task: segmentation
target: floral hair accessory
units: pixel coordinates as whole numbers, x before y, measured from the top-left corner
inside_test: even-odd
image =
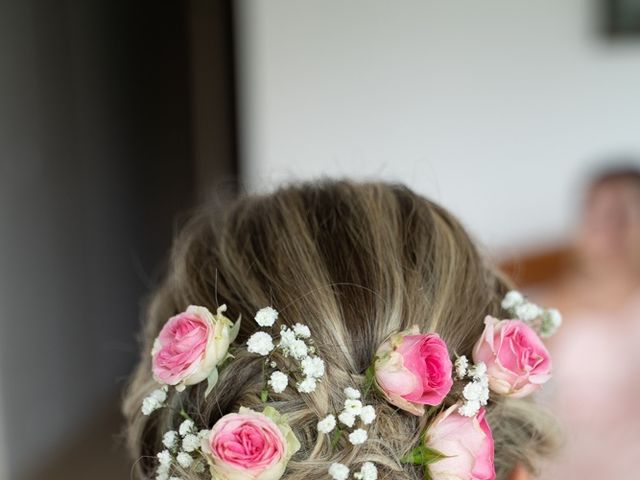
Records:
[[[423,466],[426,480],[495,480],[496,476],[494,464],[494,444],[491,430],[486,420],[484,408],[480,410],[477,415],[469,417],[458,414],[459,405],[453,405],[438,415],[423,434],[419,445],[403,458],[404,462]]]
[[[199,383],[206,379],[210,380],[208,392],[215,385],[218,375],[217,367],[228,358],[229,347],[238,334],[240,319],[234,324],[222,313],[226,311],[226,305],[220,306],[214,316],[207,308],[192,305],[184,312],[170,318],[161,330],[155,341],[151,354],[153,375],[156,381],[161,384],[175,386],[176,390],[181,391],[187,386]]]
[[[371,405],[364,405],[360,399],[362,395],[360,391],[351,387],[346,387],[344,390],[345,398],[342,411],[337,416],[337,420],[333,414],[329,414],[318,422],[317,427],[318,432],[322,434],[329,434],[333,432],[331,440],[332,446],[336,446],[343,433],[345,433],[349,442],[353,445],[359,445],[364,443],[368,438],[367,426],[371,425],[374,421],[376,417],[375,408]]]
[[[512,317],[520,320],[528,324],[543,337],[549,337],[553,335],[561,325],[562,321],[562,317],[560,313],[557,309],[545,309],[527,300],[519,291],[509,291],[505,296],[501,304],[502,308],[509,312]]]
[[[456,377],[459,380],[468,380],[462,391],[462,404],[458,409],[458,413],[463,416],[472,417],[476,416],[482,407],[487,405],[489,398],[489,382],[486,365],[482,362],[476,365],[469,366],[467,358],[463,355],[457,359],[455,363]]]
[[[394,334],[378,348],[373,366],[373,376],[376,385],[390,403],[412,414],[419,416],[424,415],[424,405],[439,405],[449,392],[453,384],[452,375],[452,364],[446,344],[436,333],[420,334],[418,326],[414,326],[410,329]]]
[[[318,382],[325,374],[325,363],[321,358],[315,355],[315,348],[309,327],[298,322],[293,328],[281,324],[279,339],[275,341],[271,334],[262,330],[256,332],[247,340],[247,351],[266,357],[264,361],[264,387],[261,394],[263,403],[267,401],[269,392],[268,386],[275,393],[282,393],[289,384],[289,375],[283,372],[295,373],[302,377],[296,383],[297,390],[302,393],[311,393],[315,391]],[[272,307],[266,307],[257,312],[255,319],[259,326],[269,328],[273,327],[278,318],[279,313]],[[284,360],[284,364],[279,366],[274,357],[276,353]]]
[[[218,420],[207,437],[202,440],[202,452],[210,467],[212,478],[228,480],[277,480],[282,476],[289,460],[300,448],[300,444],[283,415],[271,407],[266,407],[262,414],[246,408],[240,408],[239,413],[227,414]]]
[[[523,397],[537,390],[551,378],[551,359],[548,351],[532,327],[522,320],[499,320],[487,315],[485,319],[485,330],[475,346],[473,352],[473,358],[476,363],[483,362],[486,366],[491,390],[502,395],[518,398]]]
[[[327,435],[332,447],[356,448],[368,441],[371,426],[377,415],[374,406],[366,403],[372,385],[390,403],[413,415],[425,415],[425,405],[430,405],[429,416],[436,415],[420,436],[420,443],[403,458],[403,462],[423,466],[426,480],[495,480],[493,437],[484,413],[489,401],[489,391],[505,396],[522,397],[536,390],[550,378],[550,357],[539,336],[549,336],[561,322],[559,313],[553,309],[546,310],[524,299],[518,292],[509,292],[501,304],[516,319],[502,320],[486,316],[484,332],[469,355],[456,356],[455,369],[446,343],[435,333],[421,334],[417,326],[392,335],[379,346],[371,366],[367,369],[364,390],[346,386],[342,408],[317,420],[318,436]],[[289,461],[301,446],[286,418],[266,404],[262,413],[245,408],[223,416],[209,429],[199,429],[183,409],[180,413],[185,419],[176,430],[168,430],[162,438],[163,450],[157,454],[156,480],[180,480],[180,472],[210,473],[214,480],[278,480],[284,473]],[[240,345],[232,345],[238,333],[240,320],[234,324],[223,314],[227,307],[223,305],[213,314],[204,307],[193,306],[168,320],[155,340],[152,352],[153,377],[160,385],[142,401],[142,414],[149,415],[159,408],[176,406],[180,392],[187,387],[208,380],[205,396],[215,387],[218,377],[218,371]],[[282,394],[291,384],[299,393],[312,394],[325,374],[325,362],[318,354],[309,327],[299,323],[292,326],[281,324],[277,335],[270,333],[281,317],[274,307],[265,307],[255,314],[255,321],[260,328],[251,335],[244,346],[247,352],[263,357],[263,388],[259,396],[265,405],[271,394]],[[327,471],[332,480],[377,480],[378,468],[373,462],[364,462],[358,467],[333,462]],[[452,400],[445,411],[442,406],[448,396]],[[169,398],[171,385],[178,392]]]
[[[208,430],[196,431],[194,421],[187,419],[182,422],[177,430],[171,430],[166,432],[163,437],[162,442],[165,448],[156,455],[159,465],[156,471],[156,480],[179,480],[179,477],[173,475],[177,468],[192,470],[197,473],[201,473],[205,471],[206,467],[206,461],[202,455],[200,448],[201,441],[209,434]]]

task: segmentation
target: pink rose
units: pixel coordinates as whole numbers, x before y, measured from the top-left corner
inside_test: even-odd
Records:
[[[300,444],[284,417],[271,407],[266,407],[262,414],[242,407],[239,412],[225,415],[216,422],[207,438],[203,439],[202,451],[209,464],[212,478],[222,480],[276,480],[281,477],[291,456],[300,449]]]
[[[452,375],[452,365],[446,345],[436,333],[420,334],[418,327],[414,326],[410,329],[393,335],[379,347],[374,364],[375,380],[378,387],[384,394],[389,402],[410,413],[420,416],[424,413],[424,405],[439,405],[449,392],[453,384]]]
[[[539,337],[531,327],[521,320],[504,320],[500,321],[488,315],[485,319],[485,329],[481,337],[476,344],[473,351],[473,359],[476,364],[482,362],[486,363],[490,389],[496,393],[517,398],[523,397],[533,392],[550,379],[551,361],[549,353]]]
[[[175,385],[178,390],[183,390],[185,385],[197,384],[216,372],[216,368],[227,356],[230,342],[233,341],[233,323],[222,314],[224,306],[220,308],[215,316],[205,307],[189,306],[186,311],[170,318],[160,332],[154,343],[152,354],[152,368],[154,377],[160,384]]]
[[[460,415],[457,411],[459,405],[454,405],[437,416],[432,425],[428,428],[424,438],[425,447],[446,457],[428,465],[432,480],[495,480],[496,476],[494,465],[494,443],[491,430],[485,418],[485,410],[481,409],[476,417],[467,417]]]

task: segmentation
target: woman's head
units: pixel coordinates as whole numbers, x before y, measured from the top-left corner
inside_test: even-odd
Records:
[[[617,267],[638,267],[640,260],[640,200],[640,168],[633,166],[621,166],[606,169],[593,177],[586,191],[583,214],[579,232],[578,244],[584,260],[600,266],[613,265]]]
[[[205,398],[206,382],[184,390],[175,409],[162,409],[150,417],[140,414],[139,404],[156,386],[152,374],[149,351],[165,322],[192,304],[205,306],[213,312],[221,304],[229,305],[229,316],[251,319],[258,309],[271,304],[280,312],[279,321],[286,325],[307,324],[313,333],[318,353],[326,362],[326,373],[312,396],[289,389],[270,397],[280,413],[284,413],[302,446],[286,467],[285,479],[324,478],[331,462],[376,462],[383,478],[422,478],[421,470],[398,461],[416,442],[429,417],[417,417],[400,411],[381,398],[372,399],[378,415],[365,444],[337,451],[315,430],[318,419],[339,409],[345,386],[365,387],[365,373],[380,345],[393,333],[417,325],[422,332],[436,332],[446,343],[450,352],[469,356],[482,331],[485,315],[501,316],[501,300],[509,288],[505,281],[485,262],[460,224],[447,211],[404,187],[379,183],[322,182],[283,188],[269,195],[242,198],[223,210],[202,210],[175,241],[168,275],[149,305],[144,333],[143,356],[125,401],[130,448],[138,459],[137,472],[151,478],[155,463],[153,457],[161,448],[163,432],[176,428],[181,420],[179,411],[181,407],[203,427],[210,428],[220,417],[244,407],[260,409],[263,358],[238,351],[235,360],[222,370],[215,389]],[[504,479],[517,464],[534,469],[538,456],[547,452],[552,442],[546,418],[527,400],[496,400],[487,406],[487,419],[493,431],[497,476]],[[236,343],[241,344],[259,328],[255,322],[244,320]]]

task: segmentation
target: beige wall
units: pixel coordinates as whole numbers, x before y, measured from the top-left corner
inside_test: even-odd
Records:
[[[238,37],[241,48],[243,149],[246,162],[246,180],[252,189],[268,188],[283,180],[315,177],[325,175],[399,180],[436,199],[457,213],[481,241],[493,249],[553,242],[567,237],[574,214],[575,188],[582,174],[594,161],[613,154],[640,153],[640,91],[640,42],[609,42],[599,36],[594,0],[466,0],[451,2],[429,0],[241,0]]]

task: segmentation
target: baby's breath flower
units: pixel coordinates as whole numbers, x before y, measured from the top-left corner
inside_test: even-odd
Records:
[[[308,354],[308,348],[306,344],[303,340],[297,339],[290,343],[289,350],[289,354],[294,358],[298,360],[303,360]]]
[[[297,338],[293,330],[283,325],[280,332],[280,337],[279,348],[283,350],[288,350],[293,342],[295,342]]]
[[[312,335],[311,334],[309,327],[305,325],[298,323],[296,323],[293,328],[295,335],[300,338],[308,338]]]
[[[348,427],[353,427],[356,417],[354,414],[344,411],[338,415],[338,419],[340,422]]]
[[[344,412],[346,412],[356,416],[359,415],[362,409],[362,402],[359,400],[347,398],[344,403]]]
[[[184,438],[182,442],[182,449],[186,452],[190,453],[199,448],[200,444],[200,438],[195,434],[187,434]]]
[[[282,393],[286,388],[288,384],[288,379],[287,375],[279,371],[276,371],[271,374],[270,379],[268,382],[272,389],[276,393]]]
[[[162,442],[165,447],[169,449],[171,449],[175,447],[176,446],[177,432],[173,430],[169,431],[167,431],[163,436],[163,438]]]
[[[315,391],[316,387],[316,379],[312,377],[306,377],[303,381],[298,384],[297,387],[298,391],[302,393],[310,393]]]
[[[552,336],[561,325],[562,321],[562,317],[559,311],[555,309],[548,309],[542,319],[540,327],[540,333],[542,337],[548,337]]]
[[[314,378],[319,379],[324,375],[325,371],[325,366],[324,362],[320,357],[314,356],[309,356],[304,358],[301,362],[302,369],[305,376]]]
[[[354,474],[354,477],[359,480],[377,480],[377,468],[374,463],[370,462],[364,462],[361,467],[360,471]]]
[[[272,327],[278,317],[278,313],[275,309],[270,306],[258,310],[255,316],[256,323],[262,327]]]
[[[479,411],[481,406],[479,400],[473,400],[466,402],[458,408],[458,413],[463,416],[468,417],[474,417]]]
[[[335,428],[336,424],[336,420],[334,415],[329,414],[325,418],[318,422],[317,428],[320,433],[330,433]]]
[[[189,419],[185,419],[180,425],[178,430],[180,435],[180,436],[184,437],[188,434],[192,433],[194,430],[195,425],[193,421]]]
[[[503,309],[508,310],[512,309],[524,302],[524,298],[520,292],[516,291],[509,291],[505,296],[503,300],[501,305]]]
[[[143,401],[141,409],[142,413],[147,416],[151,414],[153,412],[161,407],[161,403],[160,405],[156,400],[151,397],[147,397],[143,399]]]
[[[473,377],[474,379],[479,380],[482,378],[486,377],[487,372],[487,368],[485,363],[483,362],[479,362],[481,363],[476,364],[469,368],[469,376]]]
[[[348,399],[358,399],[362,396],[361,395],[360,391],[352,387],[347,387],[344,389],[344,393]]]
[[[147,397],[143,399],[141,410],[144,415],[149,415],[156,410],[165,406],[164,403],[167,397],[168,387],[164,386],[158,389],[157,389],[150,393]]]
[[[468,361],[467,357],[463,355],[463,356],[458,357],[455,362],[456,375],[460,379],[464,378],[466,376],[467,372],[468,365]]]
[[[537,318],[543,313],[540,307],[532,303],[523,303],[525,304],[518,305],[515,309],[515,313],[520,320],[527,321],[531,321]]]
[[[483,389],[481,384],[477,382],[471,382],[464,386],[463,393],[463,397],[467,400],[479,400],[482,393],[482,389]]]
[[[186,469],[190,467],[193,462],[193,458],[187,453],[185,452],[181,452],[177,455],[176,459],[180,466],[181,466]]]
[[[360,417],[362,421],[365,425],[369,425],[370,424],[375,420],[376,416],[375,408],[371,405],[363,406],[360,412]]]
[[[336,462],[332,463],[328,471],[329,475],[335,480],[346,480],[349,475],[349,470],[347,466],[341,463]]]
[[[168,386],[164,386],[160,388],[153,391],[150,395],[150,396],[158,402],[161,403],[165,402],[165,401],[167,397]]]
[[[274,348],[272,336],[265,332],[259,331],[253,334],[247,341],[247,350],[251,353],[256,353],[262,356],[268,355]]]
[[[349,434],[349,439],[350,443],[354,445],[358,445],[363,443],[367,440],[368,436],[367,432],[363,429],[357,429],[355,430]]]
[[[158,459],[160,466],[168,466],[172,463],[172,458],[170,452],[167,450],[163,450],[156,455]]]

